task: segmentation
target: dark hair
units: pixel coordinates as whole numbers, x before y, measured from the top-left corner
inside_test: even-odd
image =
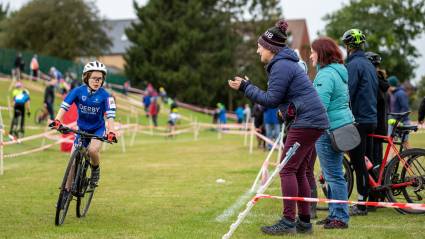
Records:
[[[318,58],[318,62],[321,66],[325,66],[332,63],[338,63],[342,64],[343,60],[342,53],[337,44],[334,40],[328,37],[321,37],[313,41],[312,45],[312,49],[317,53]]]
[[[88,81],[94,71],[89,71],[83,74],[83,82],[87,85],[88,85]],[[102,73],[102,81],[103,79],[102,87],[105,80],[105,74],[103,73],[104,72],[98,71]]]

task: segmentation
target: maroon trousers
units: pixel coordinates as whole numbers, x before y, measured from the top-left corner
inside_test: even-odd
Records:
[[[311,197],[311,192],[309,181],[307,178],[307,172],[312,175],[311,166],[310,166],[312,154],[314,153],[315,144],[316,140],[320,137],[323,132],[323,129],[305,128],[290,128],[286,140],[282,156],[282,160],[289,148],[297,141],[300,145],[300,146],[294,155],[289,160],[280,173],[282,195],[293,197],[297,196],[302,197]],[[287,220],[295,221],[296,215],[296,205],[298,205],[298,214],[302,216],[310,216],[310,203],[306,202],[297,202],[289,200],[283,200],[283,215]]]

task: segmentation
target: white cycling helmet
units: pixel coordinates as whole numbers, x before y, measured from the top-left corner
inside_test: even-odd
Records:
[[[86,85],[90,87],[87,81],[87,80],[84,79],[84,74],[88,72],[97,71],[99,71],[103,73],[104,75],[103,79],[101,86],[103,86],[106,77],[107,71],[106,66],[102,63],[98,61],[94,61],[87,63],[84,67],[82,77],[83,81]]]
[[[102,63],[98,61],[94,61],[87,63],[84,67],[83,71],[83,75],[87,72],[94,71],[98,71],[102,72],[106,75],[107,74],[107,70],[105,65]]]

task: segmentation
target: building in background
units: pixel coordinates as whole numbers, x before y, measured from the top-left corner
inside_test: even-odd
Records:
[[[106,55],[99,57],[99,60],[108,66],[115,68],[116,71],[123,71],[125,63],[124,56],[126,50],[131,44],[127,37],[125,33],[125,29],[131,26],[131,23],[135,20],[129,19],[125,19],[121,20],[106,20],[107,29],[105,31],[112,42],[112,45],[109,52]]]

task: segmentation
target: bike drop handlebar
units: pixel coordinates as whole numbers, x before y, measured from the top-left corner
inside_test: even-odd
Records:
[[[78,134],[79,135],[83,138],[87,138],[101,140],[99,141],[106,142],[111,144],[113,143],[117,143],[117,140],[109,141],[106,136],[102,137],[96,136],[98,135],[90,134],[80,130],[76,130],[68,127],[62,126],[56,130],[63,134],[72,133]]]

